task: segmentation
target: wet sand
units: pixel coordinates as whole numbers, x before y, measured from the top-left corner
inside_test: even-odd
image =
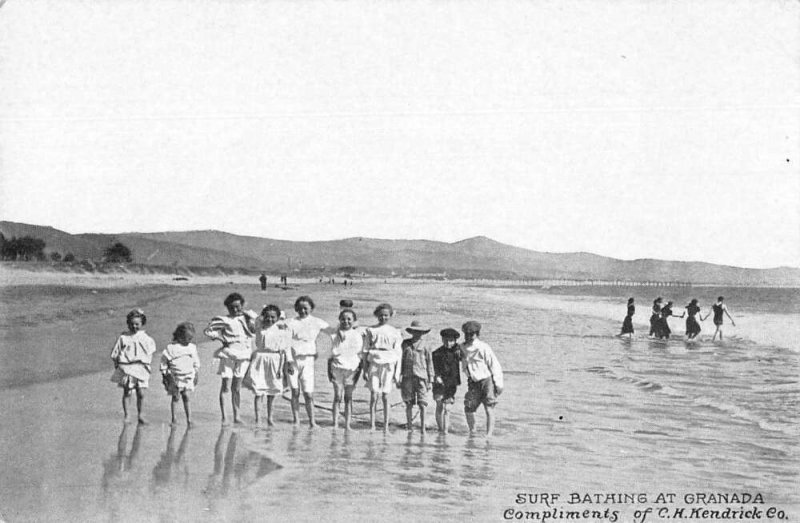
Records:
[[[519,492],[678,492],[762,492],[768,502],[796,517],[800,511],[795,489],[800,458],[797,452],[797,352],[735,339],[723,344],[615,340],[619,322],[614,304],[497,289],[415,282],[367,283],[352,287],[311,283],[287,291],[271,288],[263,295],[256,283],[184,286],[136,285],[119,288],[50,286],[41,284],[2,288],[0,422],[0,521],[232,521],[282,518],[291,512],[298,521],[422,521],[501,520]],[[222,298],[234,289],[244,294],[253,308],[272,302],[289,311],[296,296],[309,293],[317,301],[316,315],[332,322],[341,297],[354,299],[362,324],[371,324],[370,312],[378,302],[389,301],[398,308],[393,324],[401,327],[418,318],[438,329],[478,317],[506,370],[506,390],[497,409],[498,422],[495,437],[468,436],[458,392],[451,435],[408,433],[398,425],[405,419],[402,407],[393,408],[391,434],[371,433],[365,423],[367,392],[362,386],[355,391],[357,422],[351,433],[332,429],[329,410],[332,392],[324,371],[325,346],[316,367],[318,429],[291,426],[288,402],[278,398],[275,428],[254,425],[251,392],[242,391],[243,427],[221,427],[217,402],[219,385],[211,355],[215,346],[200,339],[201,382],[191,397],[196,426],[187,431],[181,410],[175,428],[169,425],[169,400],[154,369],[145,405],[146,427],[122,423],[121,392],[109,379],[112,369],[108,353],[130,307],[142,306],[150,316],[148,331],[162,349],[176,323],[189,318],[201,329],[212,315],[223,313]],[[614,505],[629,522],[634,506]],[[640,334],[648,318],[642,313],[635,324]],[[482,431],[484,416],[478,413],[478,428]]]

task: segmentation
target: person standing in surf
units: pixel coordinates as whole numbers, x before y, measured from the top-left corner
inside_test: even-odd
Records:
[[[725,297],[719,296],[716,303],[711,308],[711,312],[704,318],[700,318],[704,321],[712,312],[714,316],[713,321],[716,327],[716,329],[712,338],[712,342],[715,341],[717,334],[722,342],[723,336],[722,330],[723,320],[723,314],[728,316],[733,326],[735,326],[735,323],[726,306],[723,302]]]
[[[631,338],[634,331],[632,320],[635,313],[634,297],[628,298],[627,307],[627,314],[623,321],[620,336],[628,335],[629,339]]]
[[[225,397],[230,391],[234,423],[242,424],[239,414],[241,387],[242,381],[248,369],[252,351],[252,340],[255,335],[255,328],[254,321],[257,315],[254,311],[244,311],[245,300],[241,294],[234,292],[225,297],[224,304],[228,311],[228,315],[214,317],[203,332],[208,338],[221,342],[222,346],[214,352],[214,357],[220,359],[217,373],[221,378],[221,385],[219,395],[219,401],[222,422],[226,423],[225,402]]]
[[[669,300],[666,305],[661,309],[661,313],[660,317],[658,321],[657,332],[659,339],[669,339],[671,334],[671,330],[668,323],[668,318],[672,316],[677,317],[673,313],[672,308],[673,302]],[[679,317],[682,318],[683,314]]]
[[[149,385],[152,357],[156,350],[156,343],[144,330],[147,320],[144,312],[140,309],[136,309],[129,312],[126,317],[128,331],[121,334],[112,348],[111,356],[115,369],[110,381],[117,383],[119,387],[123,389],[122,403],[125,423],[129,421],[130,400],[133,390],[136,390],[138,418],[138,424],[146,424],[142,415],[144,396],[144,391]]]
[[[329,379],[334,387],[334,395],[332,407],[333,427],[338,429],[339,413],[339,408],[343,398],[345,407],[345,429],[350,431],[353,401],[353,391],[358,379],[364,356],[365,334],[363,330],[354,327],[357,321],[356,313],[350,308],[343,308],[339,315],[339,326],[335,333],[331,334],[332,339],[331,356],[328,369]]]
[[[465,414],[470,433],[474,433],[475,425],[475,413],[480,405],[484,406],[487,421],[486,430],[487,436],[491,436],[494,428],[494,408],[497,403],[497,397],[503,392],[503,373],[499,362],[490,346],[479,339],[482,324],[476,321],[468,321],[461,326],[466,340],[461,347],[461,355],[462,367],[468,379],[468,389],[464,398],[464,404]]]
[[[283,377],[286,355],[290,344],[288,331],[277,326],[281,313],[280,308],[271,304],[264,307],[256,324],[255,349],[251,357],[250,363],[244,385],[252,390],[255,394],[254,403],[255,421],[259,424],[263,400],[266,395],[267,413],[266,421],[268,426],[274,426],[273,409],[275,397],[281,394],[283,387]]]
[[[294,308],[298,316],[285,322],[285,326],[291,334],[291,350],[287,355],[287,369],[291,390],[291,405],[294,425],[299,422],[299,400],[301,389],[305,400],[305,408],[311,429],[317,426],[315,416],[313,395],[315,388],[315,361],[318,355],[316,341],[322,330],[329,329],[329,324],[325,321],[312,315],[315,305],[313,299],[309,296],[301,296],[295,301]]]
[[[686,321],[686,336],[688,340],[692,340],[701,332],[701,328],[696,318],[700,310],[697,299],[692,299],[690,303],[685,307],[687,316]]]
[[[659,323],[661,315],[661,308],[662,298],[658,296],[653,302],[652,311],[650,319],[650,326],[649,337],[659,337],[658,328],[659,330]]]
[[[377,403],[379,395],[382,402],[384,418],[383,432],[388,432],[388,425],[390,417],[389,395],[393,389],[394,383],[401,384],[400,363],[402,355],[402,333],[397,329],[388,323],[393,315],[393,307],[387,303],[382,303],[376,307],[373,313],[377,320],[377,324],[366,329],[367,353],[365,361],[364,378],[370,391],[370,424],[371,430],[375,430]]]

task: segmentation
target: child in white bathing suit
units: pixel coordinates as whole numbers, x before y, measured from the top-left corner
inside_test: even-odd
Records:
[[[375,309],[374,313],[379,323],[366,329],[367,353],[364,375],[367,386],[370,390],[370,421],[371,429],[375,430],[376,405],[379,393],[382,401],[384,413],[384,432],[388,432],[389,412],[389,395],[393,389],[393,383],[400,384],[400,361],[402,353],[402,335],[400,331],[388,323],[393,315],[393,307],[387,303],[382,303]]]
[[[286,359],[286,353],[290,346],[290,338],[287,330],[279,328],[278,324],[281,312],[276,305],[267,305],[262,311],[256,326],[256,347],[252,355],[245,383],[255,394],[254,405],[256,423],[259,423],[264,395],[267,397],[267,425],[274,426],[273,405],[276,395],[282,394],[283,386],[283,369]]]
[[[111,351],[111,358],[114,363],[115,370],[111,377],[111,381],[117,383],[123,390],[122,402],[125,422],[129,421],[130,398],[132,391],[136,389],[138,418],[139,424],[144,424],[145,420],[142,416],[144,393],[144,389],[148,388],[151,369],[152,356],[156,350],[155,341],[143,330],[147,320],[144,313],[140,308],[129,312],[126,317],[128,331],[119,336]]]
[[[221,376],[222,381],[219,396],[222,422],[226,423],[225,402],[225,395],[231,390],[231,402],[235,424],[242,424],[239,414],[241,384],[247,370],[252,351],[252,339],[254,335],[255,326],[253,321],[257,315],[252,311],[244,311],[245,299],[238,293],[232,293],[224,299],[224,304],[228,310],[228,315],[214,317],[204,331],[205,335],[213,340],[221,341],[222,345],[215,353],[214,357],[219,359],[219,365],[217,374]]]
[[[323,320],[311,314],[315,306],[313,300],[308,296],[300,296],[295,302],[294,308],[297,313],[296,317],[284,323],[291,334],[291,351],[287,355],[287,372],[292,392],[291,404],[294,424],[299,423],[299,399],[301,387],[305,401],[305,406],[309,421],[309,425],[313,428],[317,426],[315,419],[313,394],[314,390],[314,371],[317,354],[316,340],[322,330],[329,329],[329,324]]]
[[[167,392],[172,397],[171,406],[171,424],[176,424],[176,411],[179,398],[182,398],[187,422],[187,426],[192,426],[188,392],[193,391],[198,382],[198,372],[200,365],[196,344],[192,343],[195,332],[193,324],[189,322],[185,322],[178,325],[173,334],[173,343],[169,344],[162,354],[160,368],[162,375],[162,381]]]
[[[332,353],[329,377],[334,387],[334,397],[332,407],[332,412],[334,428],[338,428],[339,408],[343,395],[345,404],[345,429],[350,430],[353,396],[353,391],[362,363],[362,358],[366,356],[364,351],[365,341],[365,334],[363,330],[354,328],[357,318],[356,314],[352,309],[346,308],[339,313],[339,327],[335,334],[332,334]]]

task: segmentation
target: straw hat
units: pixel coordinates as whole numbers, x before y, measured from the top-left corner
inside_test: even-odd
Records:
[[[430,331],[431,329],[423,324],[423,323],[417,320],[413,320],[410,325],[410,326],[405,329],[408,333],[417,332],[426,333]]]

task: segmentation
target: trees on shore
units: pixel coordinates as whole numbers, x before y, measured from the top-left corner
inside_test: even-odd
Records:
[[[66,262],[70,263],[76,261],[74,254],[69,252],[63,255],[55,250],[45,254],[46,244],[44,240],[27,235],[19,238],[15,237],[8,239],[0,232],[0,258],[4,261],[42,261],[49,260],[53,262]],[[110,263],[128,263],[132,261],[132,251],[126,246],[120,242],[115,242],[103,251],[103,261]]]
[[[0,254],[3,260],[21,261],[44,260],[45,256],[44,252],[45,244],[43,240],[29,236],[24,236],[20,238],[12,237],[12,239],[8,240],[0,234]]]

